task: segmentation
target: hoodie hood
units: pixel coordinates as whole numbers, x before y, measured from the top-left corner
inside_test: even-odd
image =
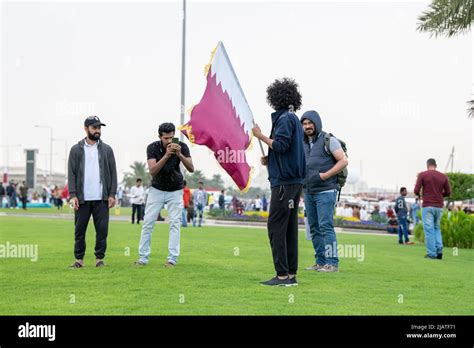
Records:
[[[301,118],[301,124],[306,119],[310,120],[315,126],[316,130],[316,134],[320,133],[322,130],[322,122],[320,117],[317,111],[311,110],[309,110],[304,113]],[[304,136],[306,141],[309,139],[306,135]]]

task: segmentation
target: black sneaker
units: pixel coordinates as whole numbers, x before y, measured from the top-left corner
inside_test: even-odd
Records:
[[[289,278],[281,279],[279,279],[276,275],[275,277],[267,281],[260,282],[261,285],[273,286],[277,286],[286,287],[292,286],[291,282],[290,282]]]
[[[424,258],[429,259],[435,259],[438,257],[430,256],[428,254],[424,256]]]
[[[291,286],[298,286],[298,283],[296,277],[291,278],[289,279]]]
[[[440,260],[442,259],[443,255],[441,252],[439,255],[438,253],[436,258]]]

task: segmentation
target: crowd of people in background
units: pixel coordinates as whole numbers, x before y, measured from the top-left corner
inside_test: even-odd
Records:
[[[200,215],[201,211],[209,211],[216,209],[241,215],[245,212],[268,212],[268,200],[265,194],[250,198],[242,199],[234,195],[230,197],[225,194],[225,190],[221,190],[218,195],[214,192],[206,193],[206,201],[201,209],[195,207],[193,194],[195,190],[185,185],[183,199],[182,227],[186,227],[188,223],[194,223],[195,217]],[[20,182],[11,181],[7,184],[0,184],[0,208],[27,209],[27,203],[38,203],[49,204],[61,211],[70,198],[67,184],[61,187],[56,185],[50,187],[44,186],[39,190],[31,190],[24,181]],[[395,200],[391,201],[381,198],[377,202],[372,204],[348,202],[337,202],[334,216],[346,218],[353,218],[363,221],[375,221],[387,224],[387,232],[392,233],[398,233],[399,222],[395,210]],[[143,179],[137,178],[137,185],[130,188],[119,186],[117,190],[116,199],[118,206],[130,206],[132,210],[132,223],[139,223],[143,220],[144,210],[148,188],[143,186]],[[408,205],[407,221],[411,227],[421,223],[421,207],[418,197],[414,202]],[[448,207],[448,211],[463,211],[470,214],[470,209],[460,206],[456,206],[452,203]],[[158,221],[164,221],[160,214]]]
[[[10,180],[9,184],[0,184],[0,208],[20,209],[27,210],[28,203],[33,206],[38,205],[45,204],[53,206],[60,210],[63,208],[63,204],[69,200],[69,193],[67,184],[62,187],[56,185],[50,187],[44,186],[39,190],[35,190],[29,187],[25,181],[17,182]]]
[[[259,194],[253,199],[239,199],[236,195],[228,196],[223,188],[220,192],[208,192],[205,187],[203,181],[199,181],[197,187],[189,188],[185,179],[184,181],[182,210],[181,215],[181,227],[188,227],[189,224],[195,227],[201,227],[205,220],[205,212],[213,212],[216,214],[224,214],[228,213],[241,215],[245,212],[268,212],[268,200],[264,193],[261,198]],[[143,219],[149,188],[143,186],[143,180],[137,177],[136,184],[130,188],[119,186],[116,195],[117,206],[132,206],[132,211],[131,220],[132,224],[139,224]],[[160,212],[157,221],[165,221]]]

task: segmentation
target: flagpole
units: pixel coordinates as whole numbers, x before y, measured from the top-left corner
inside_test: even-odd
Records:
[[[182,33],[182,53],[181,76],[181,97],[180,118],[180,125],[184,125],[185,103],[185,60],[186,38],[186,0],[183,0],[183,10]],[[184,136],[182,132],[180,132],[180,141],[184,141]]]
[[[262,156],[266,157],[265,156],[265,153],[263,147],[262,142],[259,138],[258,140],[262,154]],[[253,121],[253,117],[252,115],[252,119],[253,127],[257,126],[256,125],[254,119]]]

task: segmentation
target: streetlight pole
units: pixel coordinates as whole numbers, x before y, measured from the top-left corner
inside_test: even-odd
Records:
[[[180,125],[184,125],[185,103],[185,62],[186,40],[186,0],[183,0],[183,10],[182,33],[182,55],[181,78],[181,98],[180,119]],[[180,132],[180,140],[183,141],[184,137],[182,132]]]
[[[50,173],[49,178],[50,184],[49,182],[50,186],[53,180],[52,179],[53,174],[52,169],[53,147],[53,129],[51,126],[41,125],[36,125],[33,127],[40,128],[49,128],[50,130]]]
[[[60,141],[64,142],[65,148],[64,158],[65,162],[65,179],[67,179],[67,170],[68,166],[67,155],[67,148],[68,148],[67,144],[67,140],[63,139],[52,139],[55,141]]]

